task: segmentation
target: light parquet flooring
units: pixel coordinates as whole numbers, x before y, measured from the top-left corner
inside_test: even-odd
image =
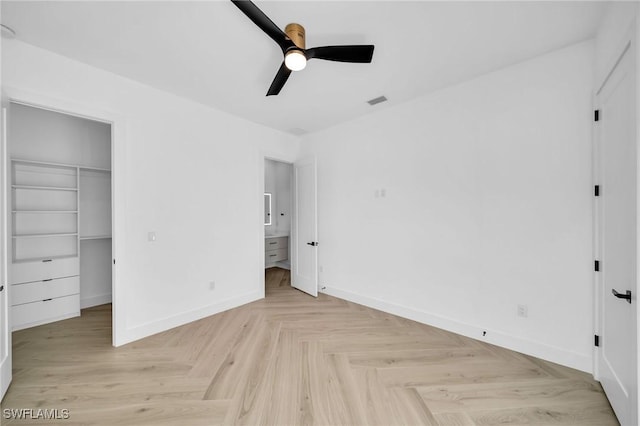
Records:
[[[70,418],[56,423],[68,425],[202,425],[233,424],[266,425],[592,425],[618,425],[600,385],[587,374],[324,295],[315,299],[290,287],[288,271],[275,268],[267,270],[267,298],[118,348],[111,347],[110,305],[84,310],[80,317],[13,333],[14,380],[2,404],[3,409],[28,408],[69,409]],[[2,425],[53,424],[52,420],[32,421],[2,419]]]

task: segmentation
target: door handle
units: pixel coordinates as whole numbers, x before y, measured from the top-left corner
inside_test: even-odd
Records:
[[[626,299],[629,304],[631,304],[632,294],[633,293],[629,290],[627,290],[625,294],[617,292],[615,289],[612,289],[612,294],[616,297],[622,299]]]
[[[318,243],[316,242],[307,242],[307,245],[314,246],[314,247],[318,245]]]

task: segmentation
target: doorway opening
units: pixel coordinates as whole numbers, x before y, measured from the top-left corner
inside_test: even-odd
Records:
[[[265,293],[266,297],[274,289],[291,286],[291,276],[290,272],[291,266],[291,240],[293,201],[293,168],[292,164],[270,159],[265,159],[264,166],[264,223],[265,245]]]
[[[8,198],[8,244],[9,282],[11,293],[11,329],[16,331],[70,318],[80,316],[82,311],[92,318],[96,312],[103,316],[106,309],[111,317],[112,285],[112,124],[17,102],[10,102],[8,113],[8,144],[10,192]],[[111,340],[113,333],[112,327],[108,327]]]
[[[273,267],[265,269],[265,297],[276,296],[274,295],[280,294],[284,291],[292,291],[291,282],[291,275],[290,270],[278,267]]]

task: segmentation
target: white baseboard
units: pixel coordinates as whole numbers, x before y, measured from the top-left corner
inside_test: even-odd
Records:
[[[326,294],[405,318],[468,337],[512,350],[559,364],[586,372],[592,373],[593,364],[590,356],[573,352],[536,341],[526,339],[501,332],[476,326],[438,315],[374,298],[331,287],[326,287],[321,291]]]
[[[125,337],[118,340],[116,346],[120,346],[149,336],[219,313],[261,299],[265,296],[259,291],[254,291],[240,296],[227,299],[215,304],[194,310],[175,315],[159,320],[128,328],[127,328]]]
[[[85,298],[81,298],[80,303],[81,310],[90,307],[97,306],[110,303],[112,302],[112,297],[111,293],[107,294]]]

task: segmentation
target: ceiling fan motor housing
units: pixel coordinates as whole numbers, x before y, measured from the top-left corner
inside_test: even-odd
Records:
[[[290,40],[299,48],[303,50],[305,49],[305,30],[303,26],[299,24],[295,23],[289,23],[285,28],[285,33]]]

